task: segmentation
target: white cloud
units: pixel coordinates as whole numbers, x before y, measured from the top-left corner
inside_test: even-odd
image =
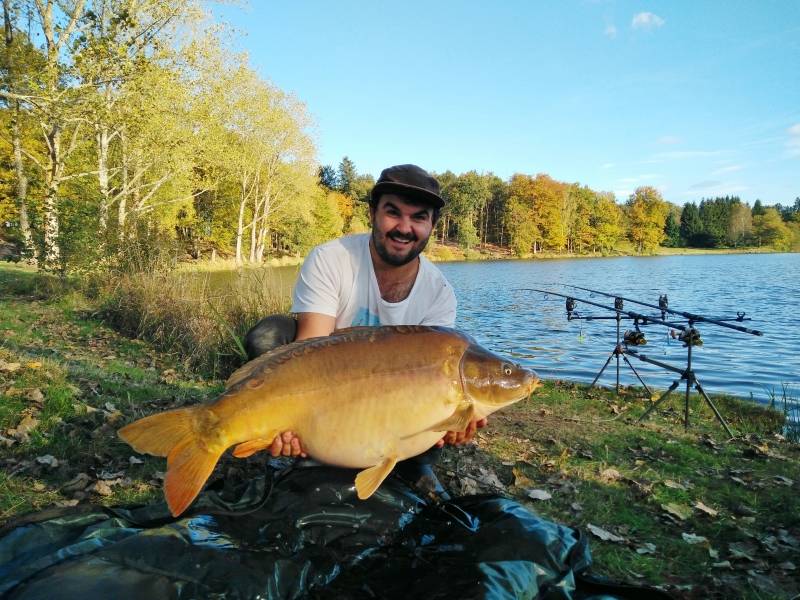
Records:
[[[800,156],[800,123],[798,123],[788,128],[789,139],[786,143],[788,154],[791,157]]]
[[[653,159],[662,160],[678,160],[694,158],[717,156],[722,154],[725,152],[721,150],[704,151],[706,150],[688,150],[684,151],[674,151],[657,153],[653,157]]]
[[[639,29],[650,30],[661,27],[665,24],[665,20],[654,13],[648,12],[642,12],[635,15],[632,20],[631,25],[632,29]]]
[[[735,172],[740,171],[745,167],[743,165],[737,164],[738,165],[733,165],[721,167],[715,170],[710,174],[713,176],[717,176],[722,174]]]
[[[604,35],[612,39],[616,38],[617,34],[617,27],[612,24],[608,24],[610,25],[607,25],[604,31]]]
[[[659,138],[657,141],[658,144],[667,145],[672,145],[677,144],[681,142],[680,138],[676,136],[667,135]]]

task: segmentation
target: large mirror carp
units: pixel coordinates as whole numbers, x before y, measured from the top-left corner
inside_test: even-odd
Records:
[[[465,431],[469,423],[528,396],[539,383],[535,373],[486,350],[468,336],[453,329],[422,326],[386,326],[343,329],[328,336],[288,344],[246,363],[228,378],[225,392],[212,404],[187,407],[145,417],[122,428],[118,434],[138,452],[167,457],[165,496],[172,515],[177,516],[192,504],[224,451],[234,445],[234,456],[245,457],[270,446],[275,436],[284,431],[296,432],[311,458],[331,465],[362,469],[354,479],[358,498],[369,499],[398,462],[430,449],[448,431]]]

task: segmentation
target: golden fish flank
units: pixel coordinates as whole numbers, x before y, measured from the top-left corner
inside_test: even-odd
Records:
[[[539,382],[535,374],[484,349],[463,333],[447,328],[416,326],[371,327],[344,329],[329,336],[287,344],[246,364],[230,376],[225,391],[214,403],[170,411],[144,418],[122,428],[118,434],[138,452],[167,457],[165,495],[172,514],[178,516],[194,501],[224,450],[235,445],[234,456],[245,457],[270,446],[276,434],[290,429],[299,436],[311,457],[330,465],[362,469],[354,481],[359,499],[365,499],[372,495],[397,462],[422,453],[434,445],[446,431],[464,431],[471,420],[482,418],[509,404],[527,397]]]

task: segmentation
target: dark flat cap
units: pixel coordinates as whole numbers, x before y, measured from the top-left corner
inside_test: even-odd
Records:
[[[422,168],[412,164],[405,164],[390,167],[383,170],[371,192],[372,199],[376,201],[383,193],[396,193],[418,201],[426,203],[438,208],[443,207],[445,203],[440,194],[440,187],[438,181]]]

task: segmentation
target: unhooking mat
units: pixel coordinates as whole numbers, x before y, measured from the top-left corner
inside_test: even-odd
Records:
[[[79,507],[46,511],[21,518],[0,530],[0,597],[31,600],[90,599],[256,599],[333,598],[440,599],[451,598],[532,599],[669,598],[658,590],[606,584],[583,577],[592,562],[585,538],[576,530],[542,519],[513,500],[494,496],[469,496],[442,503],[425,502],[400,480],[391,476],[368,501],[357,500],[353,485],[354,471],[318,466],[286,469],[252,480],[243,492],[233,495],[208,489],[186,514],[175,520],[163,503],[131,508]]]

